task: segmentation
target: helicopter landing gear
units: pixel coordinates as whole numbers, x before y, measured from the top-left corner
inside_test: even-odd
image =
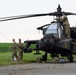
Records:
[[[73,62],[73,55],[71,53],[70,56],[69,54],[67,58],[69,59],[69,62]]]
[[[45,53],[42,57],[42,61],[45,61],[46,64],[47,56],[47,52],[45,52]]]

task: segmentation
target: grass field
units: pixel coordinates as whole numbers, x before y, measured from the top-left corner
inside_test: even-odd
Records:
[[[43,54],[44,56],[44,52],[40,51],[41,55],[34,55],[35,51],[34,51],[31,53],[24,53],[23,56],[23,60],[21,61],[16,62],[18,61],[13,62],[11,59],[12,53],[12,51],[8,48],[13,44],[11,43],[0,43],[0,67],[1,65],[5,65],[18,64],[23,64],[28,63],[35,62],[37,58],[42,56]],[[48,54],[48,60],[51,60],[50,54]],[[34,48],[34,45],[30,46],[33,48]],[[76,55],[74,55],[75,60],[76,59]]]
[[[35,62],[37,58],[37,57],[41,57],[44,53],[45,52],[40,51],[41,55],[35,55],[33,54],[37,52],[33,51],[32,53],[24,53],[23,56],[23,60],[18,62],[13,62],[11,59],[12,54],[12,50],[10,50],[10,48],[12,44],[13,43],[0,43],[0,65],[5,65],[18,64],[22,64],[26,63]],[[34,48],[35,46],[36,45],[31,45],[31,48]],[[47,59],[50,59],[50,56],[48,55],[49,58]]]
[[[8,49],[11,47],[12,43],[0,43],[0,65],[7,65],[14,64],[18,64],[29,63],[27,62],[31,63],[29,62],[35,62],[36,58],[42,55],[34,55],[35,51],[34,51],[31,53],[24,53],[23,56],[23,60],[19,62],[12,62],[11,59],[12,54],[12,50]],[[34,45],[30,46],[33,48],[34,48]],[[40,52],[43,54],[44,54],[44,52]]]
[[[12,43],[0,43],[0,52],[8,52],[12,50],[8,49],[12,46]]]
[[[36,61],[37,57],[42,57],[40,56],[44,54],[45,53],[41,51],[39,52],[43,54],[39,55],[34,55],[35,51],[31,52],[33,53],[24,53],[23,56],[23,60],[21,61],[17,61],[19,62],[15,61],[14,62],[11,60],[12,52],[1,52],[0,55],[0,67],[2,65],[6,65],[17,64],[21,64],[34,62]],[[49,55],[48,56],[48,60],[51,59]]]

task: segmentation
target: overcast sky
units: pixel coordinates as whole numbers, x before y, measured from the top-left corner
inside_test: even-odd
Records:
[[[76,0],[0,0],[0,18],[3,17],[14,16],[21,15],[36,14],[44,13],[48,13],[56,11],[56,9],[59,3],[61,6],[63,11],[70,12],[75,12],[76,14]],[[51,22],[53,19],[53,17],[51,16],[46,16],[42,17],[35,17],[31,18],[19,19],[15,20],[7,21],[0,22],[0,42],[12,42],[12,39],[15,38],[17,42],[19,37],[20,38],[22,39],[22,43],[23,42],[28,39],[28,40],[31,39],[39,39],[43,36],[41,32],[40,30],[40,32],[37,30],[35,29],[38,27],[46,24],[51,23]],[[76,20],[76,16],[69,16],[70,26],[75,26]]]

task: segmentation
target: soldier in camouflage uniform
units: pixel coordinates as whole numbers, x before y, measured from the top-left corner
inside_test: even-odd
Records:
[[[12,60],[13,62],[15,57],[17,61],[18,60],[19,60],[17,53],[17,46],[15,40],[16,39],[12,39],[13,43],[11,48],[12,50]]]
[[[70,26],[67,16],[63,14],[63,18],[62,19],[65,31],[66,37],[70,37],[70,33],[71,35],[70,30]]]
[[[58,21],[63,23],[64,27],[63,25],[64,28],[65,34],[66,37],[70,37],[70,33],[71,35],[70,30],[70,25],[67,17],[64,13],[62,17],[57,17],[56,20],[58,20]]]
[[[19,49],[19,56],[20,60],[22,60],[23,54],[23,44],[21,43],[21,39],[19,39],[18,47]]]

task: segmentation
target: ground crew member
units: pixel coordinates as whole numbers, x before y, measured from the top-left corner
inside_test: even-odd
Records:
[[[21,41],[21,39],[19,39],[18,47],[19,49],[19,59],[22,60],[23,54],[23,45]]]
[[[17,59],[15,60],[19,60],[17,53],[17,46],[15,40],[16,39],[12,39],[13,43],[11,48],[12,50],[12,62],[13,60],[14,62],[15,58]]]
[[[56,20],[63,23],[64,27],[63,25],[64,28],[65,34],[66,37],[70,37],[70,33],[71,35],[70,30],[70,25],[67,17],[64,13],[62,16],[63,17],[57,17]]]
[[[64,26],[66,37],[70,37],[70,33],[71,35],[70,30],[70,26],[67,16],[63,14],[63,16],[62,21]]]

